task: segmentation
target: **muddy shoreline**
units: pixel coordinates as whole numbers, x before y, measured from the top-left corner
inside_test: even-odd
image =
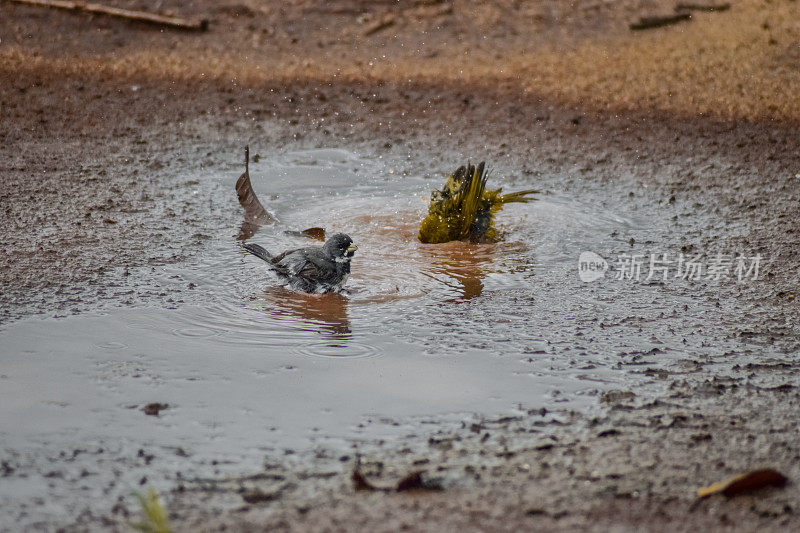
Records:
[[[422,469],[447,481],[442,493],[374,494],[355,492],[350,479],[355,453],[305,452],[299,457],[267,455],[265,469],[252,477],[196,482],[178,479],[163,494],[178,530],[397,530],[638,529],[677,531],[706,527],[720,530],[797,529],[797,484],[728,500],[717,497],[697,503],[693,490],[730,475],[760,466],[776,467],[796,483],[800,476],[796,410],[800,396],[797,372],[798,203],[800,192],[799,116],[781,100],[793,82],[791,70],[774,80],[776,111],[754,101],[730,106],[721,93],[716,115],[704,112],[714,99],[679,96],[683,112],[668,107],[655,91],[652,101],[608,97],[609,105],[599,105],[597,94],[533,90],[522,76],[485,77],[477,67],[465,82],[453,78],[452,61],[476,43],[460,36],[474,4],[456,2],[454,19],[445,13],[423,18],[427,33],[400,18],[390,33],[368,39],[351,11],[379,18],[388,7],[342,2],[343,34],[320,45],[329,11],[302,2],[280,11],[240,4],[219,7],[209,35],[166,34],[136,24],[4,4],[0,8],[0,151],[2,252],[0,318],[4,328],[32,315],[65,316],[129,306],[181,307],[189,289],[142,284],[130,271],[191,261],[201,253],[216,224],[209,219],[238,208],[231,186],[241,170],[241,147],[247,143],[261,154],[327,147],[404,160],[408,170],[423,174],[441,171],[464,159],[486,159],[511,182],[601,199],[606,189],[627,195],[617,201],[626,208],[671,213],[687,232],[676,248],[741,250],[770,257],[764,277],[758,284],[699,287],[703,304],[734,309],[719,338],[738,343],[749,364],[726,364],[726,353],[705,358],[690,352],[654,370],[659,353],[620,356],[620,365],[638,361],[653,387],[611,397],[598,396],[591,411],[526,412],[503,420],[465,418],[462,424],[434,426],[403,445],[376,445],[360,449],[366,475],[389,484],[411,470]],[[566,50],[579,50],[583,40],[597,38],[609,46],[629,38],[619,13],[641,14],[631,2],[607,11],[545,17],[535,38],[510,21],[507,33],[489,34],[488,41],[508,57],[558,35]],[[122,531],[137,512],[129,500],[77,509],[67,521],[35,523],[37,500],[14,506],[9,515],[33,527]],[[361,69],[369,59],[432,38],[436,54],[401,55],[403,66],[419,69],[407,81],[387,67],[375,73]],[[44,476],[65,466],[74,456],[29,461],[6,450],[1,476]],[[776,57],[791,66],[797,34],[774,34]],[[190,182],[191,175],[230,175],[231,191]],[[123,451],[126,467],[147,477],[147,452]],[[83,484],[79,474],[53,479],[54,492]],[[773,33],[786,3],[760,14]],[[666,319],[639,323],[643,338],[669,325]],[[265,69],[237,74],[236,69],[262,53]],[[338,53],[346,74],[333,78],[325,65]],[[182,7],[189,16],[211,9],[211,3],[195,2]],[[701,316],[684,323],[686,335],[705,328]],[[292,64],[279,78],[265,71],[276,64]],[[697,95],[713,93],[714,84],[695,87]],[[766,349],[783,355],[763,360]],[[262,493],[250,503],[241,494]],[[240,58],[230,66],[219,58]]]

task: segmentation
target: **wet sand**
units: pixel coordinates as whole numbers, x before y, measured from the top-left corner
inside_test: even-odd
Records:
[[[308,453],[268,457],[260,479],[204,483],[176,481],[163,491],[179,527],[262,529],[516,529],[693,529],[700,527],[736,530],[796,528],[796,485],[751,496],[694,503],[694,489],[740,471],[769,464],[797,480],[796,378],[798,253],[796,209],[800,191],[796,88],[798,36],[793,2],[735,2],[730,12],[697,14],[690,23],[632,34],[626,25],[642,15],[671,12],[672,4],[602,3],[393,4],[342,2],[328,7],[305,2],[282,7],[196,2],[163,6],[187,15],[213,13],[210,33],[182,34],[118,20],[0,4],[0,117],[2,256],[0,310],[5,328],[30,315],[79,315],[115,307],[180,308],[188,298],[188,287],[144,284],[131,270],[183,264],[201,255],[219,220],[237,209],[233,193],[186,176],[239,175],[242,146],[248,142],[264,154],[323,146],[407,161],[407,171],[421,175],[445,170],[464,159],[488,159],[512,186],[544,180],[550,190],[647,216],[674,217],[685,237],[669,243],[695,250],[722,248],[763,254],[771,259],[761,283],[702,288],[693,301],[734,313],[720,323],[706,324],[702,314],[643,317],[635,309],[618,324],[630,339],[649,339],[672,326],[674,336],[708,340],[708,349],[736,342],[735,353],[704,354],[691,348],[671,361],[661,352],[614,351],[623,367],[640,368],[648,387],[631,386],[634,397],[605,403],[599,395],[581,412],[521,413],[503,421],[443,420],[402,444],[362,446],[366,473],[387,483],[415,467],[442,473],[451,483],[442,493],[414,495],[356,493],[348,480],[354,454]],[[3,476],[48,479],[54,496],[82,484],[81,471],[46,478],[82,453],[27,460],[22,446],[4,457]],[[74,509],[69,520],[39,525],[121,530],[134,508],[127,502]],[[564,321],[560,330],[570,347],[591,346],[605,326]],[[124,458],[122,480],[148,470],[147,454],[121,448],[108,461]],[[14,506],[13,516],[30,524],[45,501],[33,493],[27,507]],[[276,496],[248,505],[239,492],[244,485]],[[388,13],[395,24],[368,36],[365,31]],[[102,461],[87,460],[86,468],[112,468]],[[502,310],[504,294],[492,293]]]

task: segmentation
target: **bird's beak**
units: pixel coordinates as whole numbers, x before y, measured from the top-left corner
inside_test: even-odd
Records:
[[[350,254],[354,253],[358,248],[359,247],[355,244],[351,244],[347,249],[347,252]]]

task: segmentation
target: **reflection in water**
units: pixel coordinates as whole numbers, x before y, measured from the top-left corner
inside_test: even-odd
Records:
[[[320,328],[322,332],[326,332],[340,340],[349,339],[351,331],[347,311],[348,299],[342,295],[337,293],[315,294],[301,293],[282,287],[269,287],[260,297],[269,303],[264,309],[273,316],[283,317],[298,318]]]
[[[494,245],[490,244],[475,244],[458,241],[452,241],[447,243],[421,246],[421,250],[429,264],[426,275],[460,292],[458,299],[467,300],[481,295],[484,286],[482,281],[486,274],[486,268],[492,261]]]
[[[483,281],[498,251],[498,244],[479,244],[457,241],[438,244],[423,244],[418,241],[419,213],[412,211],[405,213],[400,212],[392,215],[363,215],[356,217],[355,221],[362,232],[358,237],[364,244],[364,254],[359,262],[354,262],[353,277],[361,278],[374,284],[386,283],[389,279],[402,283],[420,285],[419,275],[436,282],[433,288],[434,294],[444,287],[449,294],[455,293],[458,299],[466,300],[479,296],[484,289]],[[409,296],[405,290],[398,288],[395,297]],[[395,286],[388,283],[390,289]],[[429,289],[422,292],[429,293]]]

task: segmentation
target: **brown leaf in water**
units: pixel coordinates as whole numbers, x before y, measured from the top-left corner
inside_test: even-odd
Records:
[[[402,492],[414,490],[425,490],[436,491],[444,489],[438,480],[426,480],[424,477],[425,470],[415,471],[405,476],[394,486],[387,487],[377,486],[370,482],[365,477],[360,471],[360,459],[356,463],[351,479],[352,479],[354,484],[355,490],[360,491]]]
[[[423,483],[422,475],[422,471],[417,471],[409,474],[400,480],[397,485],[396,490],[399,492],[418,489],[424,489],[425,487]]]
[[[258,489],[251,489],[253,490],[248,490],[241,493],[242,498],[246,503],[253,504],[264,503],[274,501],[280,496],[279,492],[265,492]]]
[[[245,221],[251,224],[258,225],[265,225],[274,223],[275,219],[263,206],[257,197],[251,183],[249,173],[249,146],[245,146],[246,166],[245,171],[238,179],[235,186],[238,198],[240,203],[245,210]]]
[[[418,490],[437,491],[444,490],[441,481],[437,479],[425,479],[425,470],[410,473],[399,481],[396,487],[396,491],[400,492],[412,490]]]
[[[355,491],[384,491],[389,490],[385,488],[381,488],[377,487],[368,481],[359,470],[357,465],[352,474],[351,479],[353,480]]]
[[[284,231],[285,234],[297,237],[305,237],[325,242],[325,229],[320,227],[313,227],[301,231],[293,230],[288,230]]]
[[[312,227],[301,231],[302,234],[310,238],[321,241],[325,241],[325,229],[320,227]]]
[[[159,416],[160,411],[164,410],[168,408],[168,404],[153,402],[154,403],[149,403],[144,406],[142,410],[146,415],[151,416]]]
[[[755,491],[769,486],[780,487],[785,486],[788,480],[784,475],[773,469],[760,469],[736,476],[727,479],[697,490],[698,496],[702,498],[706,497],[719,493],[727,497],[732,497],[738,495]]]

